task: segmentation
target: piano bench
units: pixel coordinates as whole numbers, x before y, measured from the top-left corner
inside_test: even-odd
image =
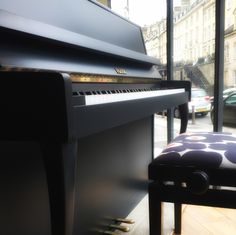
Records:
[[[170,202],[174,203],[175,227],[175,234],[181,234],[181,204],[189,204],[228,208],[236,208],[236,193],[235,189],[236,185],[236,137],[229,133],[205,132],[199,132],[195,133],[185,133],[180,135],[176,138],[163,150],[161,154],[150,163],[149,168],[149,177],[150,181],[149,188],[149,208],[150,230],[150,235],[161,235],[161,202]]]

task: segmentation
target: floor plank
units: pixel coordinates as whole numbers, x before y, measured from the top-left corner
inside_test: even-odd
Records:
[[[219,208],[208,207],[189,205],[183,205],[182,220],[182,231],[181,235],[232,235],[236,234],[236,210],[231,209]],[[136,208],[132,211],[128,217],[133,219],[137,222],[133,225],[129,225],[130,229],[130,232],[124,233],[117,231],[117,234],[121,235],[149,235],[149,226],[148,222],[149,218],[148,213],[148,197],[146,196]],[[163,224],[163,230],[162,235],[174,235],[173,228],[173,204],[169,203],[163,203],[163,217],[164,215]]]

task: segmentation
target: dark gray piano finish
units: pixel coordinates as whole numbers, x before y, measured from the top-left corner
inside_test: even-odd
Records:
[[[140,27],[113,13],[108,9],[86,0],[18,0],[0,0],[0,69],[6,72],[0,72],[0,140],[1,170],[0,186],[4,191],[0,196],[1,209],[0,214],[0,233],[12,235],[87,235],[90,228],[95,227],[103,216],[126,217],[138,202],[147,192],[147,166],[153,157],[153,114],[157,111],[188,102],[190,85],[185,81],[171,82],[160,81],[161,75],[153,65],[159,65],[158,59],[147,56]],[[131,86],[147,88],[151,86],[161,89],[179,87],[186,88],[186,92],[178,95],[124,101],[112,104],[81,106],[77,103],[77,97],[73,96],[73,91],[80,89],[85,85],[71,82],[70,75],[75,73],[92,75],[142,79],[142,83]],[[107,84],[90,83],[89,87],[107,87]],[[131,85],[125,84],[112,84],[112,86],[125,88]],[[116,71],[117,67],[126,72],[120,75]],[[152,85],[148,79],[152,79]]]
[[[10,173],[12,169],[10,164],[4,164],[4,170],[7,178],[1,183],[17,182],[27,189],[25,195],[31,197],[32,202],[37,203],[40,199],[42,208],[32,206],[27,200],[20,201],[21,189],[16,187],[5,191],[4,201],[6,209],[11,207],[13,194],[15,198],[15,208],[25,208],[29,213],[24,214],[22,220],[23,225],[19,231],[18,222],[9,220],[4,222],[13,226],[1,225],[4,220],[0,221],[0,227],[4,229],[3,233],[7,234],[18,235],[31,235],[33,230],[46,235],[54,235],[89,234],[88,230],[93,227],[105,216],[120,217],[126,217],[138,202],[147,193],[147,166],[153,158],[153,114],[165,108],[188,102],[188,93],[153,98],[139,99],[131,101],[127,100],[113,104],[93,105],[89,107],[77,105],[72,96],[73,86],[77,89],[81,85],[72,83],[67,75],[54,73],[32,72],[0,72],[1,85],[0,90],[0,105],[2,109],[0,119],[0,146],[6,144],[6,148],[0,148],[2,159],[11,159],[14,164],[20,161],[17,165],[20,169],[8,179]],[[18,218],[23,212],[11,209],[3,216]],[[158,81],[154,86],[165,88],[167,82]],[[24,179],[31,179],[33,183],[29,184]],[[25,224],[26,220],[30,221],[28,228]],[[31,216],[36,216],[35,220],[30,220]],[[44,221],[39,219],[45,214]],[[36,196],[35,187],[38,191]]]
[[[83,138],[78,138],[77,167],[77,179],[76,192],[77,198],[76,202],[75,227],[75,234],[83,234],[87,232],[87,228],[99,228],[99,223],[103,222],[112,223],[112,221],[104,220],[105,217],[126,218],[129,213],[138,203],[142,199],[146,193],[148,184],[147,177],[147,168],[153,156],[153,139],[152,141],[153,122],[152,115],[145,118],[118,126]]]
[[[16,5],[14,1],[8,0],[1,0],[0,4],[1,14],[5,13],[10,13],[23,18],[19,18],[19,22],[17,24],[13,24],[5,15],[0,25],[8,24],[8,28],[12,27],[17,30],[44,35],[46,38],[52,35],[58,36],[58,40],[66,41],[65,39],[73,33],[91,40],[96,40],[114,45],[145,54],[145,48],[141,34],[140,27],[115,14],[111,14],[109,9],[107,8],[100,7],[92,2],[87,0],[69,0],[65,1],[51,0],[50,1],[46,0],[35,1],[27,0],[18,0]],[[57,28],[67,30],[64,35],[57,34]],[[76,43],[80,44],[87,43],[83,40],[80,40]],[[53,32],[49,32],[50,26],[55,27]],[[41,27],[35,28],[34,24],[38,23],[38,27],[42,23]],[[92,43],[88,46],[91,50]],[[30,24],[26,25],[27,19]],[[126,34],[129,34],[129,37],[125,37]],[[97,49],[101,50],[104,48],[100,49],[97,45]]]
[[[89,63],[86,63],[86,53],[96,53],[89,58],[92,59],[96,54],[107,57],[114,60],[114,57],[124,60],[134,61],[139,64],[145,64],[150,66],[160,63],[158,59],[147,56],[140,27],[111,12],[106,8],[100,7],[92,2],[85,0],[77,0],[61,1],[53,0],[49,1],[45,0],[40,1],[20,0],[16,5],[13,1],[5,0],[1,0],[0,11],[0,29],[2,37],[0,39],[0,50],[1,54],[0,63],[3,66],[58,70],[63,71],[83,72],[83,56],[86,64],[93,64],[94,60]],[[13,47],[10,54],[9,47]],[[98,75],[100,69],[96,69]],[[74,51],[70,57],[72,49]],[[63,51],[63,48],[69,51]],[[78,62],[81,64],[78,68]]]
[[[42,155],[39,143],[32,141],[4,141],[0,140],[0,154],[1,158],[0,165],[0,185],[1,189],[0,194],[0,233],[6,235],[52,235],[51,231],[50,204],[48,198],[48,186],[46,178],[46,172]]]

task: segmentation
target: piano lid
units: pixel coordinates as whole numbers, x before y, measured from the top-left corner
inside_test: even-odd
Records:
[[[108,56],[115,56],[122,59],[138,62],[149,65],[159,64],[159,60],[155,58],[146,55],[146,51],[140,27],[114,13],[107,8],[88,0],[39,0],[18,0],[16,5],[14,0],[1,0],[0,13],[0,29],[1,35],[12,32],[39,40],[49,42],[49,44],[56,44],[62,47],[82,48],[84,50],[88,50]],[[5,56],[0,58],[0,64],[4,65],[9,65],[9,60],[4,61]],[[5,41],[0,46],[6,42],[8,38]]]

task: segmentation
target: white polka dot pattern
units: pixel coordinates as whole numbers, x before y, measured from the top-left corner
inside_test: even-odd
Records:
[[[229,133],[217,132],[195,132],[193,133],[185,133],[180,135],[171,142],[162,152],[156,159],[156,162],[159,163],[171,165],[192,166],[208,168],[236,168],[236,136]]]

